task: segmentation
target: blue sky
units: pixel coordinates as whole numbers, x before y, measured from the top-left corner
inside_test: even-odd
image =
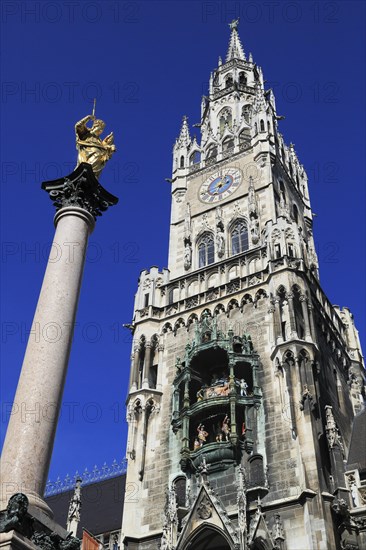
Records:
[[[113,130],[118,151],[102,174],[101,183],[121,200],[98,221],[90,242],[65,393],[50,472],[51,479],[124,457],[126,436],[125,403],[132,340],[121,324],[131,322],[134,295],[139,271],[152,265],[167,266],[170,201],[169,185],[164,179],[171,176],[172,148],[184,114],[192,124],[199,122],[201,95],[206,93],[210,71],[217,66],[218,55],[225,57],[229,38],[228,24],[236,15],[241,17],[239,31],[246,53],[252,52],[256,63],[262,66],[267,85],[275,90],[278,113],[287,117],[280,124],[287,143],[292,142],[308,174],[313,211],[317,214],[314,230],[320,264],[321,284],[332,302],[352,309],[362,337],[365,326],[365,46],[365,3],[356,1],[314,2],[283,1],[217,2],[136,2],[94,1],[14,2],[2,1],[2,37],[1,224],[2,236],[2,343],[1,360],[2,438],[7,421],[7,405],[13,398],[53,234],[53,207],[46,193],[40,190],[40,182],[69,174],[75,163],[74,123],[91,111],[93,96],[97,96],[97,115],[107,122],[107,132]]]

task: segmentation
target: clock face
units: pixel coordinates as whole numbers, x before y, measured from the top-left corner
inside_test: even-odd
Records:
[[[239,169],[235,168],[229,168],[213,173],[201,186],[199,190],[199,198],[202,202],[209,203],[214,203],[219,202],[227,198],[237,189],[241,182],[241,173]]]

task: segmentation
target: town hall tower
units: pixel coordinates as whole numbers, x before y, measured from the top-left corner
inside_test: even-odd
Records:
[[[168,269],[153,268],[140,274],[133,316],[133,346],[127,406],[128,434],[127,454],[128,466],[121,542],[129,549],[196,549],[319,550],[349,548],[361,550],[365,535],[353,516],[355,507],[345,465],[349,450],[353,417],[362,411],[365,377],[359,341],[350,310],[332,305],[320,286],[307,175],[292,144],[286,145],[280,131],[274,93],[265,89],[262,72],[250,54],[246,56],[238,34],[238,21],[233,21],[227,55],[210,76],[208,96],[202,98],[199,140],[192,136],[185,116],[173,150],[172,196]]]

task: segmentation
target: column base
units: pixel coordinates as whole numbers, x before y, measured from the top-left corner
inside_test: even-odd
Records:
[[[8,504],[6,509],[0,512],[0,550],[33,550],[41,547],[50,550],[63,550],[67,547],[71,550],[79,550],[81,541],[77,538],[72,536],[67,530],[52,519],[39,509],[39,497],[37,503],[37,507],[28,504],[27,497],[22,493],[15,493],[9,500]],[[52,513],[46,504],[46,508]]]

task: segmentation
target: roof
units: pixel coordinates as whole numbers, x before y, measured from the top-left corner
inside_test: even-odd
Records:
[[[349,451],[347,463],[348,466],[352,465],[356,465],[360,470],[366,470],[366,407],[361,412],[356,415],[353,422],[350,446]]]
[[[77,532],[77,536],[81,537],[83,527],[95,535],[120,530],[121,530],[126,476],[126,473],[118,476],[82,486],[81,493],[81,518]],[[54,513],[55,520],[61,525],[66,527],[68,510],[70,501],[73,495],[74,490],[70,490],[47,497],[46,496],[45,500]]]

